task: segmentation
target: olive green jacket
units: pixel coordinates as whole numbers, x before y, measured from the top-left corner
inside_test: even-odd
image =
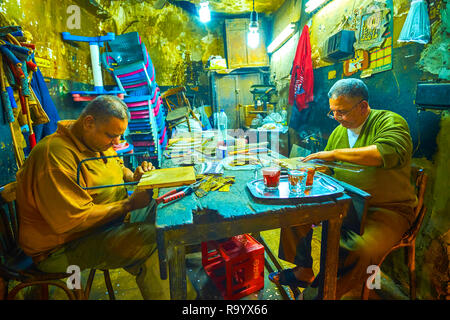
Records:
[[[412,151],[412,142],[408,125],[404,118],[393,112],[385,110],[376,110],[372,109],[363,127],[353,148],[375,145],[382,156],[383,165],[379,167],[365,166],[363,172],[357,173],[335,169],[334,178],[346,182],[367,192],[372,195],[369,206],[392,208],[398,208],[409,216],[416,204],[417,200],[410,178]],[[350,148],[348,140],[347,129],[340,125],[331,134],[326,147],[326,151],[345,148]],[[410,219],[415,217],[407,217]]]

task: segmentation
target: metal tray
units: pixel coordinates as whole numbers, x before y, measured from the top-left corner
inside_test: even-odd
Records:
[[[259,179],[253,180],[247,183],[247,187],[254,198],[263,202],[274,203],[297,203],[317,201],[331,196],[336,197],[342,194],[345,189],[340,185],[323,175],[319,175],[315,174],[312,188],[303,191],[299,193],[291,193],[289,189],[288,175],[281,176],[279,185],[277,190],[271,191],[267,191],[265,188],[263,179]]]

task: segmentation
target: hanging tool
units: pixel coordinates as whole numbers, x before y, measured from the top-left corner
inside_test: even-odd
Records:
[[[9,91],[7,85],[7,80],[4,71],[3,64],[3,60],[0,55],[0,71],[1,93],[1,100],[6,116],[10,129],[14,149],[17,168],[21,167],[24,161],[24,160],[19,151],[18,144],[15,135],[13,127],[13,123],[15,120],[12,108]],[[14,96],[13,99],[14,101]]]
[[[23,115],[26,117],[29,130],[29,138],[30,149],[34,148],[36,144],[36,139],[32,124],[29,103],[30,91],[30,82],[32,75],[33,70],[36,70],[37,67],[30,59],[32,56],[30,52],[26,59],[20,66],[13,60],[11,62],[10,56],[6,56],[9,61],[9,65],[12,71],[16,78],[16,83],[19,84],[19,97]],[[20,46],[20,42],[19,42],[11,35],[7,35],[8,39],[13,42],[16,46]],[[3,47],[2,52],[8,49],[4,46],[0,46]],[[32,70],[28,71],[27,66]],[[12,62],[16,65],[11,65]],[[14,67],[17,67],[16,72]],[[20,74],[19,69],[21,72]]]
[[[5,27],[0,27],[0,37],[3,37],[9,34],[16,36],[22,37],[23,35],[22,31],[20,26],[3,26]]]
[[[30,149],[34,148],[36,144],[36,140],[33,128],[30,111],[29,102],[30,91],[28,75],[26,74],[21,80],[21,84],[20,88],[19,93],[20,102],[22,107],[22,113],[26,116],[27,122],[29,129],[29,137]],[[26,63],[22,68],[25,74],[26,71],[27,73]]]

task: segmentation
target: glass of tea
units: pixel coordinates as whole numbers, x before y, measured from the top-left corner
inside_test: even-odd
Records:
[[[288,175],[289,189],[291,193],[300,193],[305,187],[306,177],[307,173],[305,171],[298,169],[289,169],[288,171]]]
[[[306,168],[306,175],[305,188],[308,189],[312,188],[314,180],[314,177],[316,169],[315,167],[310,167]]]
[[[273,190],[277,190],[279,185],[280,178],[281,172],[281,167],[276,164],[272,163],[268,165],[261,168],[261,172],[263,177],[265,188],[270,191]]]

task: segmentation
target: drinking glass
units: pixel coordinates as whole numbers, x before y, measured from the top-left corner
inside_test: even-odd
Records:
[[[263,177],[265,188],[270,191],[273,190],[277,190],[279,185],[280,178],[281,172],[281,167],[276,164],[272,163],[270,164],[261,168],[261,172]]]
[[[288,171],[288,175],[289,189],[291,193],[299,193],[303,190],[305,189],[306,176],[306,172],[299,169],[289,169]]]
[[[312,188],[314,179],[314,177],[316,169],[315,167],[307,167],[306,170],[307,176],[306,174],[305,188],[308,189]]]

